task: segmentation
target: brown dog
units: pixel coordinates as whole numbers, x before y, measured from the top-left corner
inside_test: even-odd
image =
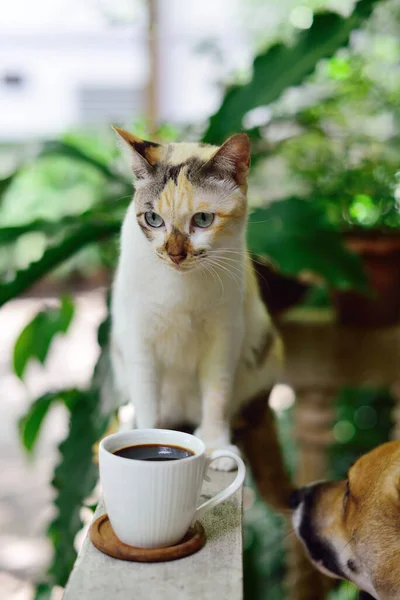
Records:
[[[305,546],[312,561],[319,570],[332,577],[348,579],[359,588],[378,600],[400,600],[400,441],[393,441],[380,446],[356,461],[349,471],[347,481],[318,482],[298,490],[292,495],[293,523],[297,535]]]

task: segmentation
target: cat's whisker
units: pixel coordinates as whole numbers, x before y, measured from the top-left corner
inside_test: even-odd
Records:
[[[210,269],[207,265],[203,265],[203,271],[206,275],[209,274],[212,276],[213,281],[217,283],[218,285],[218,280],[214,271]]]
[[[226,266],[230,268],[234,268],[239,271],[242,276],[243,272],[238,266],[243,262],[235,258],[229,257],[222,255],[220,255],[210,257],[213,259],[218,258],[219,261],[225,262]],[[251,288],[252,292],[257,292],[258,289],[256,281],[253,280],[253,278],[248,278],[247,283]],[[266,286],[269,288],[268,283],[263,275],[259,273],[259,275],[263,280]],[[210,251],[213,252],[218,252],[216,251]]]
[[[217,277],[221,286],[221,293],[219,303],[222,304],[224,296],[225,291],[222,279],[221,278],[217,271],[213,267],[210,263],[209,265],[208,265],[211,270]]]
[[[214,265],[217,266],[227,273],[237,284],[242,295],[242,293],[244,275],[242,270],[233,265],[228,264],[224,264],[223,261],[214,259],[213,262]]]
[[[219,303],[222,303],[224,295],[224,291],[225,292],[222,280],[215,268],[213,268],[213,263],[209,262],[204,258],[200,261],[203,264],[206,269],[206,271],[212,274],[214,278],[215,281],[219,281],[220,287],[221,287],[221,291]]]
[[[224,256],[222,255],[224,254],[219,255],[216,253],[223,252],[232,252],[236,254],[238,254],[242,256],[243,253],[241,252],[228,249],[224,249],[222,250],[217,250],[213,251],[213,250],[209,251],[209,253],[217,254],[217,256]],[[265,276],[259,271],[257,271],[257,276],[262,279],[269,293],[271,292],[270,286]],[[251,258],[254,263],[255,263],[260,265],[264,267],[269,266],[264,263],[255,259],[252,255]],[[235,259],[231,257],[223,257],[225,261],[226,260],[229,260],[234,261]],[[253,283],[253,290],[255,290],[255,287]],[[272,265],[271,261],[268,262]],[[249,254],[251,254],[250,251]]]
[[[238,279],[238,278],[227,266],[222,264],[216,259],[209,259],[210,262],[207,264],[211,264],[225,272],[230,276],[235,283],[238,288],[242,300],[243,302],[243,292],[241,283]]]
[[[273,219],[275,218],[268,218],[270,219],[255,221],[251,220],[249,221],[249,225],[258,224],[262,224],[267,223],[275,220]]]
[[[236,259],[228,258],[221,256],[213,256],[209,258],[212,260],[217,260],[224,263],[227,266],[234,268],[237,272],[243,275],[245,268],[245,267],[242,262]]]
[[[245,252],[247,252],[252,260],[252,261],[265,267],[269,265],[273,267],[273,261],[265,255],[262,255],[263,261],[257,260],[257,256],[261,258],[261,256],[247,249]],[[209,253],[231,253],[243,256],[244,252],[243,250],[237,250],[229,248],[221,248],[219,249],[206,251]]]
[[[214,257],[219,258],[224,258],[222,259],[238,264],[242,264],[244,267],[244,261],[242,260],[238,257],[225,256],[223,253],[219,254],[211,252],[208,254],[212,255],[209,257],[214,258]]]
[[[257,260],[256,256],[260,256],[252,252],[248,251],[247,252],[253,262],[260,265],[264,267],[269,266],[274,267],[273,262],[267,257],[263,255],[264,262],[259,260]],[[243,251],[239,251],[228,249],[221,249],[217,250],[211,250],[207,252],[210,254],[215,254],[223,256],[227,253],[233,254],[237,255],[241,257],[243,256]]]

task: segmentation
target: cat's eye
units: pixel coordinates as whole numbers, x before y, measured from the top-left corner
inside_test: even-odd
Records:
[[[154,228],[158,228],[165,224],[164,223],[164,222],[160,215],[152,211],[149,211],[145,213],[145,219],[148,225],[149,225]]]
[[[194,225],[201,228],[207,228],[213,223],[215,215],[213,213],[203,212],[199,212],[194,215],[192,220],[193,220]]]

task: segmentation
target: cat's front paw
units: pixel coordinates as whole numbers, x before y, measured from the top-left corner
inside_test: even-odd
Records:
[[[222,457],[211,461],[210,468],[219,471],[232,471],[237,469],[237,464],[235,460],[229,457]],[[228,450],[240,456],[241,456],[240,451],[236,445],[229,444],[220,449],[223,450]]]

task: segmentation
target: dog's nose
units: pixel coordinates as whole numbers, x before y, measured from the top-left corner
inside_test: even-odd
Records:
[[[177,265],[179,265],[187,256],[187,254],[173,254],[169,253],[169,256],[172,261],[173,262]]]
[[[295,510],[301,503],[304,499],[305,495],[305,491],[304,488],[300,488],[293,491],[289,499],[289,505],[292,510]]]

